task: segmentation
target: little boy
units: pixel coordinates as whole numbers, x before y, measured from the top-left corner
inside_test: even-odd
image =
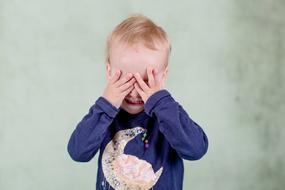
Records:
[[[128,18],[116,27],[109,37],[107,43],[106,75],[108,83],[103,93],[90,108],[88,112],[78,124],[70,137],[67,148],[72,160],[80,162],[89,162],[100,149],[98,164],[96,190],[108,189],[123,190],[181,190],[183,186],[184,165],[182,159],[191,160],[199,160],[208,150],[208,138],[200,126],[191,119],[181,105],[175,101],[168,90],[164,89],[168,68],[168,62],[171,46],[163,29],[144,16],[137,15]]]

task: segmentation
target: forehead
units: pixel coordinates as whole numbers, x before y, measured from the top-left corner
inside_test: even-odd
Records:
[[[110,51],[110,60],[112,68],[116,69],[120,69],[122,71],[123,75],[129,72],[134,73],[138,72],[145,80],[147,77],[146,70],[147,66],[151,66],[158,69],[160,72],[166,63],[167,59],[167,52],[162,50],[153,50],[146,47],[142,44],[138,44],[131,46],[126,44],[115,42],[111,44]]]

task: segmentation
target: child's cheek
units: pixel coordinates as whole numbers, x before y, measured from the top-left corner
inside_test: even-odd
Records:
[[[116,68],[112,68],[111,73],[111,78],[113,78],[115,74],[116,70],[117,72]]]
[[[162,81],[163,76],[163,72],[159,72],[156,76],[157,81],[160,82]]]
[[[114,76],[117,70],[120,70],[121,72],[121,77],[120,78],[126,74],[119,68],[113,67],[111,70],[111,77],[115,77]]]

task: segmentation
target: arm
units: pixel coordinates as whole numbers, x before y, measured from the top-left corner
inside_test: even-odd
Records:
[[[82,120],[78,123],[69,140],[67,149],[69,154],[74,161],[83,162],[87,162],[92,159],[97,152],[103,140],[107,130],[119,110],[111,104],[103,97],[99,97],[93,106],[90,107],[88,114],[84,116]]]
[[[172,98],[170,94],[167,90],[163,89],[153,94],[146,102],[145,107],[145,111],[148,115],[153,116],[157,118],[159,125],[159,129],[164,135],[173,149],[175,149],[179,156],[184,159],[191,160],[197,160],[201,158],[207,151],[208,147],[208,139],[206,135],[200,126],[191,119],[181,105]]]

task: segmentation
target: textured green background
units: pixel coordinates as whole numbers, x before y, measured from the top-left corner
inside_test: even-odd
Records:
[[[285,139],[285,107],[284,103],[285,91],[285,0],[182,0],[178,1],[152,0],[107,0],[103,1],[87,0],[74,1],[66,0],[0,0],[0,178],[0,190],[58,190],[95,189],[97,166],[97,155],[89,163],[77,163],[71,160],[66,149],[69,138],[76,125],[87,112],[89,108],[102,93],[105,85],[104,62],[105,39],[114,26],[132,13],[141,13],[149,17],[166,29],[172,42],[173,49],[170,61],[170,69],[166,87],[183,106],[192,118],[202,126],[209,139],[209,151],[200,161],[185,161],[184,190],[283,190],[285,186],[285,155],[284,151]]]

